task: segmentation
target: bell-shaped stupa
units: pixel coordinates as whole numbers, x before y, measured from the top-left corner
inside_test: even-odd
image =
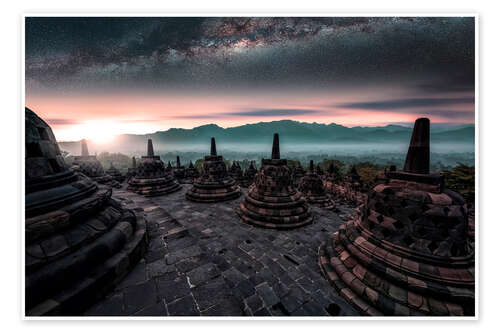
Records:
[[[226,165],[222,156],[217,155],[215,139],[211,137],[211,148],[210,155],[204,157],[201,175],[194,182],[192,187],[186,194],[186,198],[192,201],[208,203],[231,200],[240,196],[241,192],[239,187],[236,183],[234,179],[229,176]]]
[[[287,229],[299,227],[311,223],[313,219],[311,214],[311,210],[299,191],[293,188],[290,168],[287,165],[287,159],[280,159],[279,138],[278,134],[274,134],[272,153],[271,159],[262,159],[262,163],[260,171],[256,174],[254,184],[250,186],[248,193],[237,210],[238,214],[243,221],[250,224],[261,227],[280,229]]]
[[[103,167],[101,163],[95,155],[90,155],[89,153],[86,139],[81,140],[81,156],[75,156],[74,159],[72,169],[82,173],[94,180],[100,184],[106,184],[110,185],[113,180],[111,176],[105,172]]]
[[[126,209],[112,197],[112,188],[101,188],[93,180],[81,173],[76,173],[66,165],[50,127],[32,111],[26,108],[25,113],[26,154],[25,159],[25,278],[25,307],[27,316],[56,315],[78,315],[113,288],[134,266],[142,257],[146,249],[145,223],[141,216],[136,216],[133,211]]]
[[[302,166],[300,162],[298,162],[294,169],[292,173],[293,186],[297,188],[298,188],[302,179],[305,175],[306,172],[305,171]]]
[[[241,182],[241,186],[248,188],[254,182],[255,176],[258,172],[258,171],[255,167],[253,161],[251,161],[249,166],[245,171]]]
[[[475,291],[474,249],[467,240],[467,212],[465,200],[458,194],[443,187],[443,177],[439,174],[429,174],[429,119],[422,118],[416,120],[403,172],[394,170],[386,172],[386,182],[377,185],[370,191],[366,205],[362,207],[361,214],[345,224],[319,249],[319,264],[325,276],[341,295],[363,314],[372,315],[414,315],[453,316],[474,315]]]
[[[110,168],[105,172],[109,175],[116,181],[119,183],[121,183],[125,180],[125,176],[121,174],[121,173],[114,165],[112,161],[110,164]]]
[[[147,196],[156,196],[168,194],[181,189],[179,184],[170,173],[166,171],[165,167],[159,156],[154,155],[152,140],[148,138],[147,155],[142,157],[136,168],[135,176],[129,181],[128,190]]]
[[[185,174],[184,183],[191,184],[193,184],[196,178],[198,178],[200,175],[199,171],[194,166],[192,162],[193,161],[190,161],[189,165],[185,170]]]
[[[335,208],[335,204],[328,196],[325,191],[324,185],[322,180],[319,174],[314,171],[314,164],[312,159],[310,162],[309,170],[306,174],[302,179],[299,185],[299,190],[303,195],[308,203],[324,209],[331,209]]]
[[[180,157],[178,156],[176,156],[176,164],[174,168],[173,169],[173,174],[176,179],[180,182],[183,182],[186,175],[185,173],[186,171],[185,167],[182,164],[181,166]]]
[[[242,185],[240,184],[244,181],[243,172],[243,171],[241,167],[238,162],[233,161],[233,162],[228,172],[231,177],[235,180],[238,185]]]
[[[324,179],[325,191],[330,194],[335,194],[336,192],[336,188],[335,190],[336,185],[340,178],[338,169],[336,168],[335,167],[333,163],[330,163],[325,176]]]

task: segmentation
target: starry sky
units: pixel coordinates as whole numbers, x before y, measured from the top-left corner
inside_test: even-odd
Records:
[[[257,122],[287,119],[310,122],[335,123],[350,126],[374,126],[390,124],[410,124],[419,116],[428,116],[433,123],[456,124],[474,123],[474,78],[475,34],[474,17],[169,17],[27,17],[25,24],[25,76],[26,104],[51,124],[58,140],[78,140],[84,137],[107,140],[120,133],[149,133],[174,127],[189,128],[210,123],[225,127]]]

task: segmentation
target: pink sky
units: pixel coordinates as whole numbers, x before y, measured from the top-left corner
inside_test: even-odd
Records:
[[[109,94],[47,95],[28,95],[25,103],[50,124],[58,141],[71,141],[86,138],[104,142],[119,134],[142,134],[169,129],[173,127],[190,128],[210,123],[214,123],[222,127],[229,127],[258,122],[285,119],[307,122],[335,123],[347,126],[377,126],[392,123],[413,122],[418,116],[429,116],[434,123],[441,122],[472,123],[475,117],[470,105],[455,105],[452,110],[465,112],[463,116],[449,119],[433,115],[427,111],[389,110],[391,111],[352,109],[345,109],[335,106],[343,103],[382,100],[388,96],[404,96],[406,92],[391,88],[380,87],[376,89],[362,89],[331,92],[303,92],[243,94],[237,93],[222,95],[209,94],[187,95],[168,93],[148,93],[126,92]],[[257,110],[279,109],[312,110],[315,113],[289,116],[256,116],[224,114],[258,109]],[[435,107],[431,110],[440,109]]]

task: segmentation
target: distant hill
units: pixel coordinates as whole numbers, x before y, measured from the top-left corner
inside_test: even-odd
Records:
[[[376,127],[348,127],[333,123],[327,124],[299,122],[290,120],[283,120],[279,121],[262,122],[223,129],[214,123],[189,129],[174,128],[149,134],[139,135],[124,134],[117,137],[110,144],[95,146],[90,141],[89,146],[90,151],[103,151],[131,153],[145,151],[147,138],[152,138],[157,151],[171,151],[187,149],[204,151],[208,149],[210,137],[215,137],[219,147],[230,147],[237,150],[244,150],[251,145],[270,145],[272,141],[272,135],[276,132],[280,134],[280,141],[292,145],[308,145],[355,144],[375,144],[379,143],[390,144],[408,144],[412,132],[412,128],[396,125],[391,125]],[[474,125],[462,125],[445,128],[441,127],[433,129],[431,124],[431,140],[432,144],[441,143],[474,143]],[[59,142],[61,149],[74,154],[79,154],[80,148],[80,142]]]

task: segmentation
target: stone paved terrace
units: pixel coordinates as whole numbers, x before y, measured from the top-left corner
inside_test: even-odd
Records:
[[[184,196],[190,185],[183,185],[182,190],[166,196],[146,198],[124,190],[115,190],[115,196],[124,200],[130,208],[143,209],[147,223],[149,247],[145,257],[114,291],[87,311],[84,315],[190,316],[329,316],[358,315],[356,311],[342,299],[321,275],[317,262],[317,247],[347,219],[353,209],[339,205],[339,214],[313,207],[315,219],[313,224],[295,230],[283,231],[257,228],[243,223],[235,213],[235,209],[243,199],[243,195],[236,200],[215,204],[200,204],[185,200]]]

